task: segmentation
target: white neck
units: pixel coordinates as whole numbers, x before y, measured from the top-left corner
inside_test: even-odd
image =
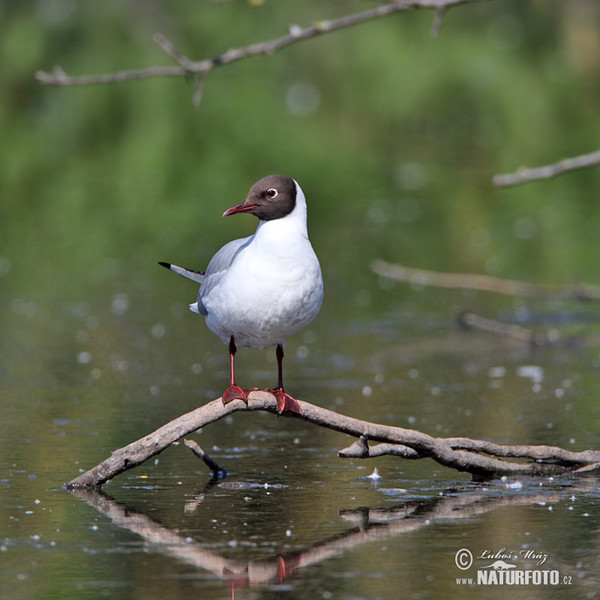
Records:
[[[266,221],[261,220],[254,235],[255,241],[260,244],[269,244],[273,243],[282,244],[288,243],[300,239],[308,239],[307,226],[307,206],[304,194],[298,183],[294,181],[296,188],[296,201],[295,206],[292,212],[283,218]]]

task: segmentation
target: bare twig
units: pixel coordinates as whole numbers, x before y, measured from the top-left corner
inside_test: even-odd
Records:
[[[160,34],[155,35],[154,39],[168,54],[178,62],[179,66],[152,67],[143,69],[123,71],[107,74],[73,77],[66,74],[59,66],[51,74],[43,71],[36,72],[36,79],[43,84],[59,86],[82,86],[113,83],[157,77],[177,77],[195,74],[206,76],[213,68],[255,56],[270,54],[304,40],[396,13],[417,9],[435,9],[437,14],[435,30],[439,28],[439,19],[442,11],[458,5],[486,1],[484,0],[395,0],[377,7],[331,20],[324,20],[307,27],[291,26],[289,34],[275,39],[250,45],[245,47],[229,50],[214,58],[197,61],[192,61],[175,48],[173,44]],[[195,102],[201,96],[201,88],[196,87]]]
[[[184,443],[190,450],[206,464],[213,474],[213,478],[218,479],[224,478],[228,476],[227,471],[218,465],[194,440],[185,439]]]
[[[202,96],[203,98],[204,85],[207,73],[202,73],[197,76],[197,79],[195,87],[192,101],[193,105],[197,107],[201,104]]]
[[[537,180],[551,178],[571,171],[596,165],[600,163],[600,150],[588,154],[580,155],[576,157],[564,159],[556,163],[550,165],[534,168],[520,168],[515,173],[496,175],[492,179],[494,186],[503,187],[515,185]]]
[[[445,273],[409,267],[377,259],[372,262],[371,267],[374,272],[378,274],[393,280],[418,285],[460,289],[467,289],[519,296],[568,299],[583,301],[600,301],[600,287],[587,285],[580,285],[563,287],[538,285],[485,275],[466,273]]]
[[[487,479],[504,475],[528,475],[532,476],[549,475],[575,471],[582,467],[600,462],[600,451],[573,452],[550,446],[501,446],[485,441],[473,440],[466,438],[437,438],[415,430],[378,424],[349,417],[304,401],[299,401],[302,413],[283,414],[362,439],[362,451],[354,455],[366,458],[383,454],[396,454],[409,458],[430,458],[447,467],[470,473],[477,479]],[[235,412],[260,410],[277,414],[277,402],[275,396],[269,392],[258,391],[250,393],[247,405],[238,400],[224,405],[218,398],[174,420],[148,435],[114,452],[111,456],[95,467],[72,480],[66,487],[72,488],[101,485],[118,474],[142,463],[191,432]],[[368,448],[369,442],[381,442],[387,445],[374,450],[371,455]],[[514,462],[503,459],[515,457],[532,459],[528,462]],[[342,456],[350,456],[350,449],[341,451]]]
[[[153,36],[153,40],[165,50],[169,55],[185,69],[192,73],[191,69],[192,61],[178,50],[171,41],[167,39],[164,35],[158,33]]]
[[[431,29],[430,33],[432,37],[438,37],[444,19],[445,13],[445,7],[439,7],[436,11],[434,20]]]

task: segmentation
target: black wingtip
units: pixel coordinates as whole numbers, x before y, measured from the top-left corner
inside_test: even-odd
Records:
[[[170,270],[172,265],[171,264],[171,263],[160,261],[158,263],[159,265],[164,267]]]

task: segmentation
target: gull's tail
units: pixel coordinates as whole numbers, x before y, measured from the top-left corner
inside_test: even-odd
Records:
[[[159,262],[158,264],[186,278],[194,281],[201,284],[204,278],[204,273],[199,271],[189,269],[180,267],[167,262]]]

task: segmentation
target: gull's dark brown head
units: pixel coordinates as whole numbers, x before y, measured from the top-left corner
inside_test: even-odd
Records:
[[[245,201],[228,209],[223,215],[224,217],[239,213],[246,212],[254,215],[264,221],[279,219],[288,215],[294,210],[296,203],[297,188],[294,179],[279,175],[270,175],[261,179],[252,186]]]

